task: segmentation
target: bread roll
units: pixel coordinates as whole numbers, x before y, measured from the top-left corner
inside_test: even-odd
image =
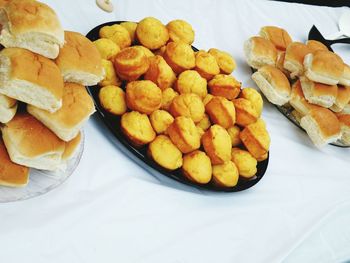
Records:
[[[278,50],[285,51],[288,46],[292,41],[292,40],[290,36],[287,31],[281,28],[273,26],[265,26],[263,27],[262,27],[259,33],[259,35],[266,39],[271,41]]]
[[[341,136],[340,140],[343,144],[348,145],[350,145],[350,114],[337,114],[337,117],[340,123],[341,131]]]
[[[339,80],[339,84],[342,85],[346,86],[350,86],[350,66],[346,64],[344,64],[344,68],[343,73],[341,76]]]
[[[259,69],[261,67],[266,65],[270,65],[275,66],[277,59],[277,50],[271,41],[265,39],[261,37],[251,37],[251,38],[247,40],[244,44],[244,51],[247,62],[251,67],[255,69]]]
[[[65,143],[65,149],[62,155],[62,162],[66,162],[73,158],[77,155],[78,150],[82,140],[82,135],[80,131],[73,139]]]
[[[17,108],[17,101],[4,95],[0,94],[0,123],[6,123],[10,121],[14,116],[16,114]]]
[[[318,50],[328,51],[327,45],[326,47],[323,43],[322,43],[316,40],[308,40],[306,43],[307,47],[312,51],[310,52],[314,52]]]
[[[338,85],[338,90],[336,99],[334,103],[330,108],[333,112],[339,112],[343,110],[346,105],[350,102],[350,86],[342,86]]]
[[[293,42],[287,47],[285,55],[283,67],[290,72],[290,77],[293,78],[297,77],[302,75],[304,71],[304,64],[303,64],[305,56],[310,53],[311,53],[311,51],[305,44],[298,42]]]

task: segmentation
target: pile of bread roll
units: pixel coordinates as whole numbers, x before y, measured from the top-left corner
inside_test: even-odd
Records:
[[[102,27],[99,32],[100,38],[94,42],[102,55],[106,76],[100,83],[99,99],[103,108],[112,115],[120,116],[121,131],[134,147],[147,147],[148,156],[160,166],[168,170],[181,169],[183,176],[198,184],[212,183],[221,187],[234,187],[240,178],[247,179],[253,178],[257,172],[257,162],[265,160],[268,156],[270,140],[264,121],[260,118],[263,106],[262,96],[253,88],[241,89],[241,83],[231,75],[236,66],[235,61],[229,53],[213,48],[207,51],[201,50],[195,53],[191,46],[194,40],[194,31],[190,24],[182,20],[172,20],[165,26],[157,18],[147,17],[137,23],[129,22]]]
[[[259,35],[249,38],[245,43],[244,47],[247,63],[257,71],[251,76],[262,92],[271,103],[286,107],[290,106],[294,108],[293,115],[307,133],[316,146],[320,146],[337,141],[344,145],[350,146],[350,66],[344,63],[341,57],[331,51],[322,43],[311,39],[305,43],[293,42],[286,30],[273,26],[266,26],[261,28]]]
[[[93,102],[83,85],[94,85],[104,78],[105,73],[101,61],[101,57],[95,45],[81,34],[63,30],[55,12],[48,5],[32,0],[13,0],[11,1],[2,1],[0,7],[0,21],[1,25],[0,42],[4,47],[0,52],[0,125],[1,129],[0,146],[0,185],[16,187],[25,186],[28,182],[31,168],[53,171],[64,167],[70,159],[74,157],[81,140],[80,130],[91,114],[95,111]]]

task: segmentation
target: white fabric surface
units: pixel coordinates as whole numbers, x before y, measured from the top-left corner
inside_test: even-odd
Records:
[[[318,149],[313,146],[306,135],[292,124],[266,101],[263,114],[272,139],[270,162],[267,173],[260,183],[248,191],[230,194],[195,193],[184,187],[173,188],[165,185],[125,156],[123,152],[111,142],[112,138],[96,115],[85,125],[86,147],[79,167],[69,180],[60,187],[45,195],[25,201],[0,205],[0,262],[153,262],[187,263],[192,262],[338,262],[350,259],[350,195],[349,150],[330,146]],[[116,20],[126,20],[137,21],[146,16],[156,16],[165,23],[176,18],[185,19],[193,25],[196,33],[195,46],[204,49],[214,47],[229,51],[236,59],[239,68],[233,74],[246,86],[255,86],[250,78],[251,71],[244,61],[242,46],[245,39],[257,33],[262,25],[277,25],[287,29],[294,39],[304,41],[313,23],[326,35],[337,31],[336,21],[344,9],[301,5],[267,1],[161,0],[114,0],[116,11],[110,15],[96,8],[94,0],[57,1],[44,0],[56,10],[65,28],[86,34],[93,27],[104,22]],[[336,48],[350,64],[349,46],[341,45]]]

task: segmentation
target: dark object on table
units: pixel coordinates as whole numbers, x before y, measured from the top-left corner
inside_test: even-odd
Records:
[[[331,0],[333,1],[327,0],[273,0],[275,1],[288,2],[293,3],[297,3],[313,5],[324,6],[337,7],[346,6],[350,7],[350,1],[348,0]]]

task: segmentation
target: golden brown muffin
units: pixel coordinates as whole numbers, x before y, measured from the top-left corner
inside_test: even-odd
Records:
[[[318,51],[316,50],[321,50],[328,51],[328,48],[322,43],[318,41],[314,40],[308,40],[306,43],[307,47],[313,52]]]
[[[266,27],[262,27],[259,33],[259,35],[266,39],[271,41],[278,50],[285,51],[288,46],[292,41],[292,40],[287,31],[281,28],[273,26],[264,26]]]
[[[240,128],[237,126],[235,125],[227,129],[228,135],[229,133],[231,140],[233,148],[234,147],[241,144],[241,140],[239,136],[240,132]]]
[[[236,114],[234,104],[230,101],[225,98],[221,97],[214,97],[206,104],[205,109],[206,113],[208,114],[212,123],[218,124],[227,129],[228,128],[234,125],[236,121]]]
[[[200,127],[197,125],[196,127],[199,135],[200,137],[200,138],[204,135],[205,131]]]
[[[124,114],[127,110],[127,108],[125,98],[125,92],[119,87],[111,85],[104,87],[100,89],[99,94],[99,100],[102,107],[107,111],[111,113],[116,115],[120,115]]]
[[[242,98],[240,98],[233,100],[233,102],[235,107],[236,115],[236,124],[237,124],[244,127],[257,121],[259,116],[257,112],[250,101],[246,99]]]
[[[231,160],[231,150],[232,146],[231,139],[228,133],[224,128],[219,125],[213,125],[208,129],[202,137],[202,143],[205,151],[211,160],[212,164],[222,164],[227,161]]]
[[[167,88],[172,87],[173,83],[175,82],[176,78],[175,74],[171,68],[162,57],[157,55],[150,58],[149,57],[150,65],[150,66],[144,77],[146,80],[150,80],[154,82],[161,90],[165,90]]]
[[[208,115],[206,114],[204,114],[204,117],[197,123],[197,127],[199,127],[204,131],[206,131],[211,125],[211,123]]]
[[[156,134],[152,127],[148,117],[146,114],[142,114],[136,111],[132,111],[126,113],[122,115],[121,122],[121,127],[122,131],[131,143],[137,147],[142,146],[149,143],[155,139]]]
[[[162,93],[162,100],[161,109],[163,109],[167,111],[169,111],[170,107],[172,103],[173,99],[179,95],[176,91],[171,88],[166,88]]]
[[[138,81],[133,81],[128,83],[126,87],[126,102],[128,107],[132,110],[138,111],[149,115],[154,111],[160,108],[162,100],[162,93],[160,89],[157,85],[152,82],[148,80],[140,80]]]
[[[200,146],[200,137],[198,133],[197,129],[192,119],[184,116],[179,117],[175,118],[174,122],[170,125],[167,131],[168,134],[173,143],[179,148],[182,153],[188,153],[199,148]]]
[[[122,49],[131,45],[131,41],[129,33],[124,27],[118,24],[114,24],[116,25],[109,26],[105,26],[100,29],[99,34],[100,38],[105,38],[110,39],[115,43]]]
[[[167,45],[163,46],[162,47],[158,49],[153,51],[154,53],[154,55],[158,55],[163,57],[166,50],[166,46]]]
[[[256,160],[259,162],[266,160],[268,157],[268,153],[266,153],[258,157],[256,157]]]
[[[131,40],[131,43],[134,43],[135,41],[135,34],[137,26],[137,23],[128,21],[120,23],[121,26],[125,28],[128,32]]]
[[[202,101],[198,95],[192,93],[188,93],[186,94],[182,94],[174,98],[172,103],[170,106],[170,112],[174,117],[183,116],[189,117],[196,123],[200,121],[203,117],[205,112],[205,109]]]
[[[177,19],[179,20],[173,20],[169,22],[166,26],[167,29],[169,33],[169,40],[175,42],[182,41],[190,45],[193,43],[195,34],[193,29],[191,25],[185,21],[183,20]]]
[[[191,47],[191,46],[181,41],[177,42],[170,42],[166,45],[166,49],[163,56],[166,61],[176,74],[179,74],[184,71],[187,70],[191,69],[195,67],[195,61],[196,61],[194,52]]]
[[[173,123],[174,119],[172,115],[166,111],[162,110],[155,110],[150,116],[150,120],[153,128],[156,132],[157,134],[161,134],[166,132],[169,126]]]
[[[212,175],[213,177],[213,181],[217,186],[224,187],[232,187],[236,186],[238,182],[239,176],[238,170],[235,164],[231,161],[228,161],[222,164],[212,166],[213,173]]]
[[[203,100],[203,103],[205,107],[209,101],[213,98],[214,98],[214,96],[210,94],[207,94]]]
[[[210,80],[208,84],[211,95],[224,97],[230,100],[234,99],[239,95],[241,87],[241,83],[234,78],[234,77],[230,75],[218,74],[211,80]]]
[[[105,38],[101,38],[97,40],[96,40],[93,42],[100,54],[102,59],[110,60],[114,58],[115,55],[119,52],[120,52],[120,47],[114,42],[110,39]]]
[[[258,117],[260,117],[262,112],[263,106],[263,101],[262,97],[258,91],[253,88],[243,88],[240,94],[240,98],[242,98],[246,99],[250,101],[254,109],[256,110]]]
[[[103,80],[100,81],[99,86],[106,86],[111,85],[120,86],[121,84],[121,82],[117,75],[116,75],[114,67],[112,62],[108,60],[104,59],[103,58],[101,62],[105,72],[105,76]]]
[[[232,148],[231,155],[231,161],[235,163],[238,169],[239,173],[239,175],[247,179],[252,177],[256,174],[257,170],[257,161],[248,151],[242,150],[238,148]]]
[[[248,150],[252,155],[254,157],[258,159],[259,158],[263,156],[268,152],[270,144],[270,138],[268,133],[266,129],[265,123],[260,119],[255,123],[251,124],[245,127],[240,133],[240,137],[243,143]]]
[[[230,74],[234,71],[236,67],[236,63],[233,57],[228,53],[224,51],[219,50],[215,48],[210,48],[212,49],[209,49],[208,53],[215,57],[215,58],[220,69],[220,73],[225,74]]]
[[[175,83],[175,89],[181,94],[192,93],[196,94],[202,98],[203,99],[207,94],[207,83],[206,79],[202,78],[200,74],[197,71],[193,70],[187,70],[179,74],[177,81]]]
[[[181,151],[177,148],[167,136],[163,135],[159,135],[149,144],[148,151],[148,155],[158,164],[164,168],[169,170],[173,170],[177,169],[181,167],[183,163],[182,155]]]
[[[144,46],[152,50],[157,49],[165,45],[169,39],[169,35],[167,30],[165,26],[157,19],[153,17],[146,17],[139,22],[136,29],[136,36],[140,43]]]
[[[203,50],[201,50],[195,53],[195,70],[204,78],[209,81],[210,80],[216,75],[220,73],[220,69],[216,60],[214,56],[207,52]]]
[[[182,170],[185,177],[192,181],[196,183],[203,184],[209,183],[212,177],[212,166],[210,160],[210,158],[204,152],[197,150],[192,152],[185,155],[183,159],[183,163]]]
[[[142,50],[146,56],[146,57],[150,58],[156,55],[149,49],[141,45],[135,45],[132,47],[138,48]]]

